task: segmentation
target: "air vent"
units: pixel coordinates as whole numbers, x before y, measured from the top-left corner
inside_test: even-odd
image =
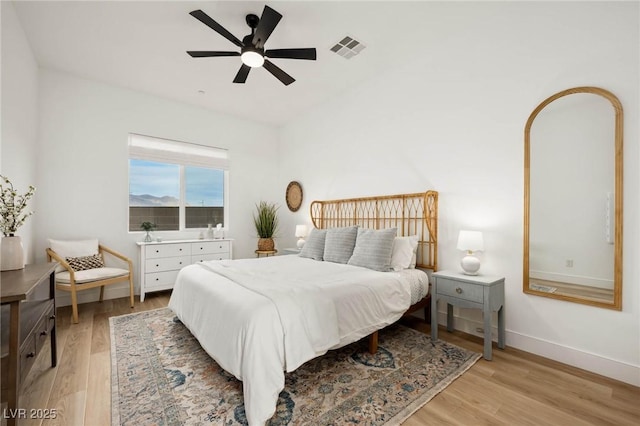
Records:
[[[339,42],[333,46],[330,50],[347,59],[349,59],[358,54],[365,48],[365,45],[351,37],[346,36]]]

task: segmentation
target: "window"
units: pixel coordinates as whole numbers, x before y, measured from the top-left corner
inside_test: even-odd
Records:
[[[222,149],[131,134],[129,138],[129,231],[139,231],[141,222],[147,221],[155,223],[158,230],[179,230],[199,228],[206,228],[208,224],[216,225],[220,223],[226,226],[226,212],[225,207],[227,195],[228,167],[227,151]]]

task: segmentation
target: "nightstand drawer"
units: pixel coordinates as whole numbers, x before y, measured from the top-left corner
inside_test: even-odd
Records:
[[[479,303],[483,303],[483,295],[484,289],[482,285],[467,283],[453,280],[445,278],[437,277],[437,293],[440,294],[465,300]]]

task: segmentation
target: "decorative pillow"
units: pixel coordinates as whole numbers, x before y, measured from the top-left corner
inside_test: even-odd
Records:
[[[391,259],[394,240],[397,234],[397,228],[391,228],[379,230],[359,228],[357,238],[353,254],[347,263],[350,265],[359,266],[382,272],[386,272],[391,270]]]
[[[98,239],[74,240],[61,240],[49,239],[49,248],[54,251],[57,255],[63,259],[70,257],[82,257],[97,254],[99,251],[99,243]],[[61,272],[65,270],[63,266],[58,265],[56,272]]]
[[[328,229],[325,242],[324,255],[324,260],[336,263],[346,264],[352,256],[357,236],[358,230],[358,226],[349,226],[351,227],[334,228]]]
[[[310,258],[314,260],[322,261],[324,253],[325,247],[325,241],[327,230],[321,230],[316,228],[312,228],[311,232],[307,238],[303,247],[299,255],[301,257]]]
[[[71,268],[75,271],[80,271],[92,269],[100,268],[104,267],[104,262],[101,254],[97,254],[93,255],[80,257],[68,257],[65,259]]]
[[[392,251],[391,264],[393,271],[401,271],[399,270],[414,268],[416,263],[416,255],[418,243],[418,235],[403,237],[395,237]]]

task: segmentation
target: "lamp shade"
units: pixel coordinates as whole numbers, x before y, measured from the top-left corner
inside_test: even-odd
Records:
[[[481,251],[484,250],[483,237],[482,232],[476,231],[460,230],[457,245],[457,249],[469,252]]]
[[[308,235],[307,234],[308,230],[306,225],[296,225],[295,234],[296,237],[301,238],[303,238]]]

